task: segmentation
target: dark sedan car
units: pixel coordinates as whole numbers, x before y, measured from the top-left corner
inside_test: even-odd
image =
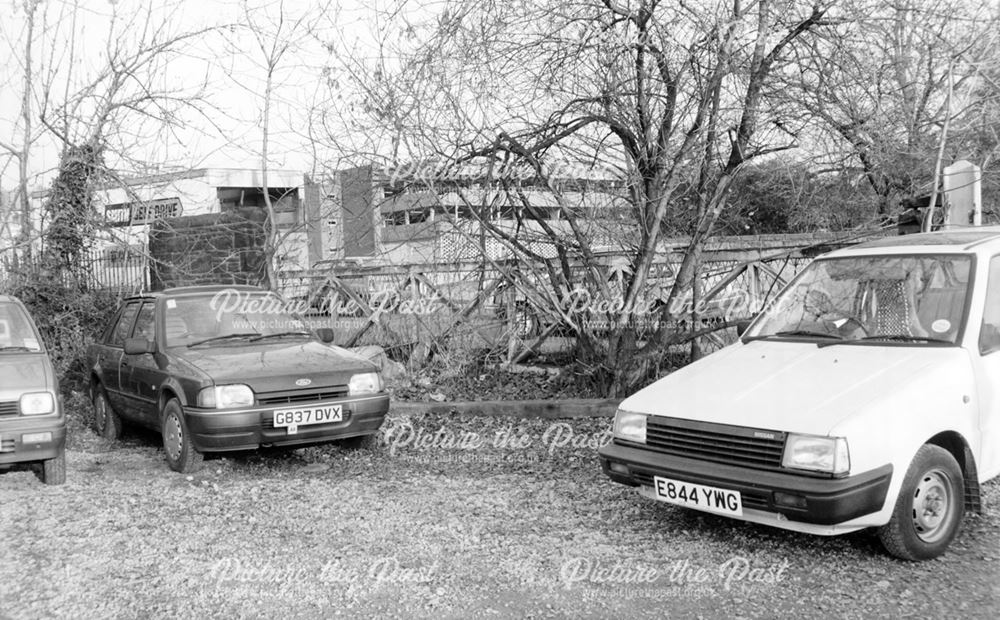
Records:
[[[338,440],[359,444],[379,431],[390,402],[375,365],[331,343],[332,333],[325,329],[311,331],[278,295],[260,288],[245,286],[201,286],[170,289],[125,300],[99,341],[87,351],[97,432],[110,440],[120,436],[123,419],[161,432],[167,460],[173,470],[186,473],[198,469],[204,452],[252,450],[262,446],[302,446]]]

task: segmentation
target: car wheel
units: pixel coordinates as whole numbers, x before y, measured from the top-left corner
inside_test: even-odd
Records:
[[[907,471],[890,522],[879,529],[879,538],[889,553],[899,558],[913,561],[931,559],[944,553],[961,528],[964,511],[964,487],[963,476],[958,464],[952,455],[941,447],[925,444],[918,451]]]
[[[41,474],[40,478],[43,483],[47,485],[60,485],[65,483],[66,477],[66,464],[64,451],[60,451],[59,455],[55,458],[42,461]]]
[[[351,450],[357,450],[364,449],[369,450],[374,448],[376,444],[376,434],[371,434],[356,436],[340,440],[339,443],[343,448]]]
[[[175,399],[170,399],[163,410],[162,435],[166,459],[171,469],[181,473],[188,473],[196,471],[201,467],[203,460],[203,455],[195,449],[179,402]]]
[[[94,389],[93,405],[94,411],[95,429],[99,436],[112,441],[117,439],[121,436],[123,427],[121,419],[119,415],[115,413],[107,399],[106,393],[101,385],[96,385]]]

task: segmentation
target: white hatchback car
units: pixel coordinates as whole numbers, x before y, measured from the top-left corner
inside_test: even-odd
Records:
[[[942,555],[959,531],[966,510],[980,511],[980,485],[1000,474],[1000,228],[979,228],[888,238],[836,251],[817,259],[795,277],[741,335],[740,341],[669,375],[623,401],[615,417],[613,442],[600,450],[603,470],[609,477],[659,501],[801,532],[832,536],[874,526],[888,551],[901,559],[922,560]]]

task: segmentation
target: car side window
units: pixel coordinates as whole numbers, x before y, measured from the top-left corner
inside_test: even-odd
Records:
[[[125,339],[129,333],[139,308],[139,301],[131,302],[124,308],[115,326],[108,344],[112,346],[122,347]]]
[[[100,341],[103,344],[109,344],[112,340],[114,331],[117,326],[120,317],[124,310],[124,307],[120,307],[115,313],[112,320],[107,325],[101,334]]]
[[[133,337],[142,338],[148,341],[154,339],[154,314],[155,304],[152,302],[146,302],[142,304],[137,317],[133,331]]]
[[[1000,350],[1000,256],[992,258],[990,262],[983,319],[980,334],[979,343],[980,351],[983,355]]]

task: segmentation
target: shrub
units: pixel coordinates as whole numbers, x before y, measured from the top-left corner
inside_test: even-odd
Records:
[[[49,352],[64,394],[86,389],[88,374],[86,366],[86,346],[99,335],[106,325],[109,316],[119,302],[119,295],[105,291],[91,290],[64,284],[43,269],[35,269],[30,272],[7,282],[3,287],[4,292],[20,299],[29,309]]]

